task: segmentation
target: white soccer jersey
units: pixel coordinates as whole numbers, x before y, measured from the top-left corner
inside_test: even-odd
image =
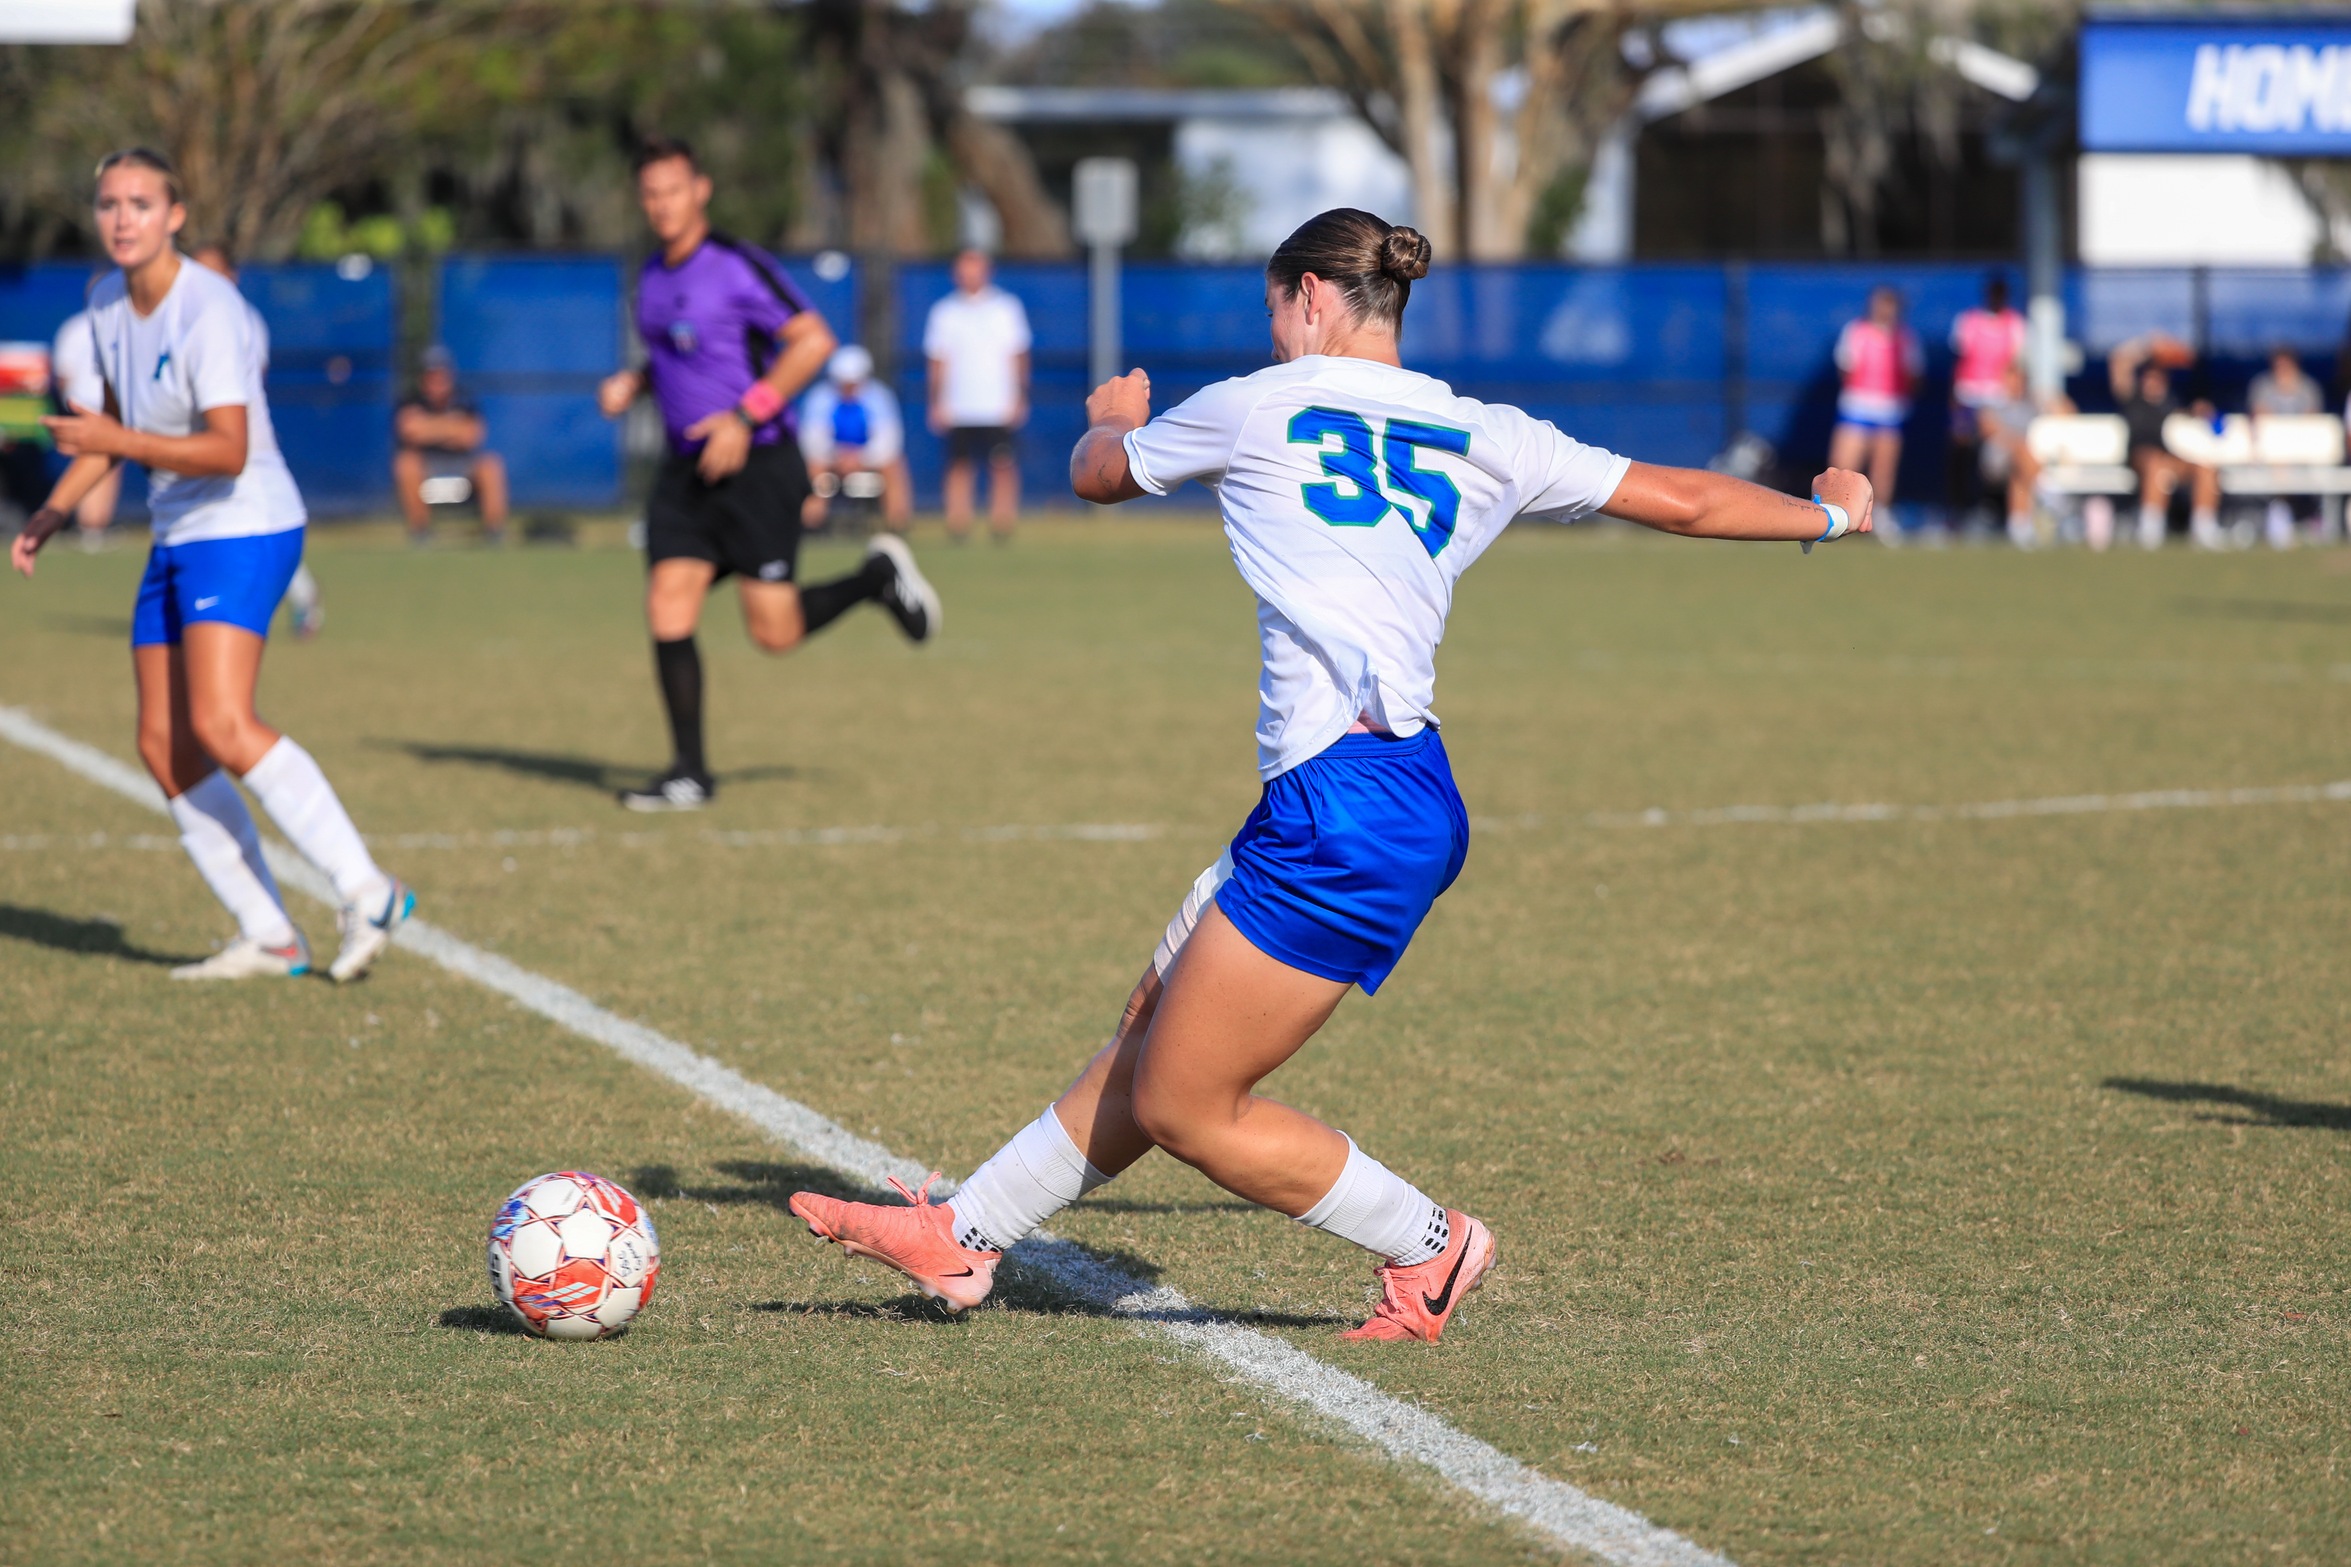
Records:
[[[101,372],[113,391],[125,425],[151,433],[179,437],[201,432],[208,409],[239,404],[247,410],[247,453],[243,472],[233,477],[187,477],[152,468],[149,495],[155,542],[164,545],[273,533],[300,526],[307,520],[303,502],[278,448],[262,384],[267,347],[255,341],[251,309],[233,284],[182,256],[176,280],[152,314],[142,317],[132,308],[124,275],[118,270],[101,279],[92,292],[89,314]]]
[[[1192,478],[1216,492],[1236,565],[1257,596],[1263,660],[1258,738],[1260,775],[1268,780],[1323,751],[1362,716],[1401,736],[1433,723],[1434,659],[1457,578],[1513,519],[1526,514],[1572,522],[1610,500],[1630,464],[1624,457],[1579,443],[1517,408],[1459,397],[1433,377],[1359,358],[1310,356],[1208,387],[1124,438],[1132,473],[1144,490],[1164,495]]]

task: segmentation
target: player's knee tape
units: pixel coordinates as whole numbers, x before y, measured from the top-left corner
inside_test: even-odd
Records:
[[[1153,958],[1154,972],[1163,980],[1218,891],[1234,872],[1229,849],[1220,854],[1216,862],[1198,877],[1169,923]]]

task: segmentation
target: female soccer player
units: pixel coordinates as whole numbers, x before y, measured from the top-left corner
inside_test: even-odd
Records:
[[[14,566],[29,578],[40,546],[66,524],[80,498],[125,459],[148,467],[154,543],[137,598],[132,631],[140,755],[164,793],[190,859],[239,922],[240,937],[210,959],[174,970],[175,979],[227,979],[308,973],[310,949],[288,916],[244,802],[221,768],[234,772],[260,800],[285,836],[331,880],[341,901],[341,946],[329,972],[338,982],[361,978],[415,906],[412,892],[378,868],[318,765],[300,745],[260,721],[253,701],[269,624],[301,558],[307,514],[275,442],[244,299],[227,280],[180,255],[173,242],[187,218],[178,176],[163,155],[139,147],[109,156],[97,170],[96,226],[116,268],[94,286],[88,311],[106,391],[104,411],[79,408],[46,422],[72,465],[11,547]]]
[[[1003,1250],[1156,1145],[1238,1195],[1360,1244],[1381,1258],[1382,1302],[1351,1338],[1434,1341],[1495,1260],[1495,1244],[1482,1222],[1430,1199],[1330,1126],[1253,1091],[1316,1032],[1353,984],[1374,993],[1467,855],[1468,825],[1431,709],[1435,655],[1456,579],[1515,516],[1575,519],[1597,511],[1687,537],[1818,542],[1870,529],[1871,486],[1860,474],[1830,469],[1808,502],[1709,472],[1651,467],[1583,445],[1515,408],[1476,402],[1399,365],[1398,330],[1412,281],[1427,274],[1428,241],[1360,210],[1338,209],[1313,218],[1275,252],[1265,282],[1275,365],[1207,389],[1154,420],[1142,371],[1107,382],[1088,401],[1091,427],[1072,455],[1073,486],[1080,498],[1106,504],[1200,480],[1217,493],[1236,565],[1258,597],[1262,653],[1259,759],[1265,792],[1224,855],[1196,882],[1131,996],[1119,1030],[1061,1097],[938,1207],[901,1187],[911,1207],[848,1203],[802,1191],[791,1204],[816,1235],[895,1268],[953,1310],[984,1300]]]

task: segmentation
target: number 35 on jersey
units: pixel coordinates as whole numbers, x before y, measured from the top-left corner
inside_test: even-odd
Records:
[[[1374,527],[1393,509],[1401,513],[1432,559],[1451,541],[1458,519],[1461,495],[1453,480],[1440,470],[1419,466],[1421,451],[1467,455],[1472,434],[1468,430],[1401,418],[1388,418],[1376,438],[1370,422],[1357,412],[1315,405],[1296,412],[1288,423],[1288,441],[1318,447],[1324,481],[1301,484],[1301,501],[1311,513],[1332,527]]]

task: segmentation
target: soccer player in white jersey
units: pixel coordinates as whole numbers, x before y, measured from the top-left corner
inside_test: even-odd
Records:
[[[1317,1031],[1352,985],[1374,993],[1466,856],[1469,830],[1432,711],[1435,651],[1459,574],[1519,515],[1571,520],[1599,512],[1688,537],[1816,542],[1870,529],[1871,486],[1859,473],[1825,471],[1807,501],[1713,473],[1647,466],[1580,443],[1518,409],[1455,396],[1441,381],[1399,367],[1398,333],[1411,282],[1427,274],[1428,241],[1360,210],[1338,209],[1313,219],[1286,240],[1266,269],[1275,365],[1210,387],[1154,420],[1141,371],[1105,383],[1087,402],[1091,427],[1071,459],[1078,497],[1106,504],[1200,480],[1217,495],[1236,566],[1256,594],[1263,659],[1258,743],[1264,794],[1225,853],[1194,885],[1131,996],[1118,1030],[1062,1096],[938,1207],[900,1186],[909,1206],[850,1203],[803,1191],[791,1203],[816,1235],[896,1268],[953,1310],[982,1301],[1004,1249],[1159,1146],[1229,1191],[1363,1246],[1380,1259],[1381,1302],[1352,1339],[1435,1341],[1497,1255],[1486,1225],[1425,1195],[1335,1129],[1254,1090]]]
[[[305,562],[297,565],[284,598],[298,639],[313,639],[324,625],[323,596],[316,580]],[[258,382],[265,385],[270,362],[270,335],[266,320],[250,300],[244,302]],[[189,258],[228,280],[233,285],[239,282],[238,268],[226,245],[215,240],[195,247]]]
[[[163,155],[141,148],[110,155],[98,168],[95,224],[116,269],[94,285],[88,310],[106,390],[104,410],[79,409],[45,422],[72,465],[11,547],[14,566],[30,578],[38,549],[65,524],[79,499],[122,460],[148,468],[154,541],[132,619],[140,755],[164,793],[190,859],[239,923],[239,937],[210,959],[174,970],[174,978],[217,979],[308,973],[309,945],[288,916],[249,813],[227,772],[242,779],[291,842],[330,879],[341,902],[342,943],[329,972],[339,982],[362,977],[415,906],[410,889],[378,868],[314,758],[256,716],[254,697],[269,624],[300,559],[307,513],[276,445],[244,299],[229,282],[180,255],[173,241],[187,218],[178,178]]]

